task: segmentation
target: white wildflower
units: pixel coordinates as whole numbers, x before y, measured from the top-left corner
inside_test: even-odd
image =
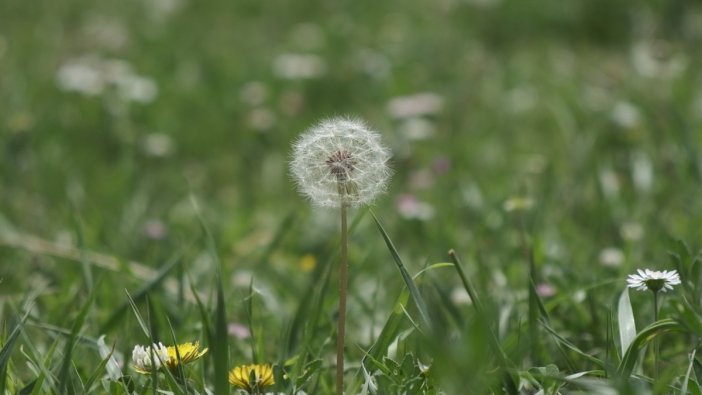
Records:
[[[57,84],[62,90],[80,93],[87,96],[100,96],[115,89],[119,98],[128,101],[143,103],[148,103],[154,100],[158,93],[158,87],[152,79],[136,74],[129,63],[123,60],[115,59],[105,59],[94,56],[86,56],[70,60],[59,68],[56,76]]]
[[[73,91],[81,93],[87,96],[96,96],[102,94],[106,84],[100,70],[92,64],[80,62],[64,64],[58,71],[57,76],[57,82],[60,88],[66,91]]]
[[[145,346],[138,345],[134,347],[132,354],[133,367],[137,372],[147,374],[159,369],[169,360],[169,355],[167,349],[160,341],[159,343],[144,347]]]
[[[142,103],[148,103],[153,101],[157,97],[158,91],[156,83],[149,78],[137,75],[125,75],[118,79],[116,83],[118,93],[124,100]]]
[[[387,163],[390,157],[390,151],[382,145],[379,133],[370,130],[362,121],[345,118],[332,118],[324,121],[306,131],[294,144],[290,168],[302,194],[306,195],[315,205],[331,207],[340,207],[342,203],[354,207],[369,203],[380,193],[384,191],[391,173]]]
[[[615,247],[607,247],[600,251],[599,256],[599,262],[604,266],[613,267],[617,267],[621,265],[625,260],[625,256],[623,252],[619,249]]]
[[[640,110],[633,104],[627,101],[618,101],[611,110],[611,119],[620,127],[628,129],[633,128],[640,124],[642,116]]]
[[[414,219],[422,221],[427,221],[434,217],[435,211],[434,207],[430,204],[419,200],[414,196],[410,194],[404,194],[399,197],[396,202],[397,210],[403,218],[410,219]]]
[[[285,53],[278,56],[273,63],[273,71],[276,76],[285,79],[310,79],[317,78],[325,74],[327,67],[325,60],[318,55],[312,54]]]
[[[676,270],[666,271],[653,271],[649,269],[642,270],[638,269],[638,274],[629,275],[627,279],[628,287],[643,291],[650,290],[654,292],[672,290],[674,285],[677,285],[681,283],[679,276]]]
[[[444,98],[432,92],[425,92],[411,95],[396,97],[390,100],[387,106],[388,112],[394,117],[400,119],[423,116],[434,115],[440,112],[444,105]]]
[[[171,136],[165,133],[156,132],[154,133],[150,133],[144,136],[141,140],[141,145],[142,149],[147,156],[156,157],[166,157],[174,152],[175,148],[175,144]]]

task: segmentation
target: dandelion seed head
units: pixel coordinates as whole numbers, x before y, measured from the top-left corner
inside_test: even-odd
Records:
[[[354,172],[357,162],[351,153],[347,151],[338,150],[329,156],[325,162],[329,168],[329,172],[335,177],[339,183],[343,183],[350,179],[353,172]]]
[[[360,120],[341,118],[334,118],[323,121],[306,131],[294,144],[290,169],[301,193],[307,197],[316,205],[330,207],[339,207],[342,203],[355,207],[372,202],[377,195],[385,191],[391,172],[387,164],[391,152],[381,143],[379,134],[371,130]]]
[[[642,291],[650,290],[654,292],[672,290],[674,285],[677,285],[681,283],[679,275],[676,270],[666,271],[653,271],[649,269],[638,269],[636,274],[629,275],[627,279],[628,287],[631,288]]]

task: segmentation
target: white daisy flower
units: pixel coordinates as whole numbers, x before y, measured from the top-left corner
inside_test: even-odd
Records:
[[[324,121],[306,131],[294,144],[290,168],[301,193],[305,195],[314,203],[320,206],[340,207],[342,203],[354,207],[370,203],[378,194],[384,191],[391,173],[387,163],[390,157],[390,151],[381,143],[379,134],[371,130],[362,121],[345,118],[332,118]]]
[[[676,270],[666,271],[655,271],[648,269],[643,270],[637,269],[638,274],[630,274],[627,279],[628,287],[631,288],[642,291],[650,290],[654,292],[672,290],[674,285],[677,285],[681,283],[679,275]]]

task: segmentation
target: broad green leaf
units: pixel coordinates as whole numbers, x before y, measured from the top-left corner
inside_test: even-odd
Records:
[[[620,377],[627,378],[632,374],[638,358],[639,352],[643,349],[645,345],[652,341],[655,337],[667,332],[676,331],[685,331],[685,328],[677,322],[671,319],[664,319],[656,322],[643,329],[632,341],[621,361],[618,367],[617,372]]]
[[[625,355],[628,348],[635,338],[637,333],[636,330],[635,322],[629,296],[628,288],[625,288],[621,294],[618,303],[618,319],[619,333],[621,348],[621,355]]]

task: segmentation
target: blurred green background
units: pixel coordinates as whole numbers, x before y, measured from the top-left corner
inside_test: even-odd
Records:
[[[593,296],[592,306],[608,306],[624,286],[624,276],[638,267],[671,268],[666,253],[675,238],[697,246],[702,235],[702,155],[702,3],[694,1],[516,0],[476,0],[319,2],[146,0],[102,1],[3,0],[0,4],[0,271],[2,300],[18,303],[30,293],[39,294],[40,321],[61,323],[60,307],[89,279],[102,277],[105,290],[98,294],[96,320],[105,319],[125,288],[135,290],[144,279],[130,273],[92,272],[46,249],[65,246],[94,251],[155,268],[184,249],[185,270],[203,293],[212,293],[212,264],[200,243],[201,229],[190,195],[194,196],[216,240],[226,271],[232,321],[240,320],[244,294],[252,275],[264,296],[263,315],[272,322],[266,333],[275,338],[307,286],[312,265],[334,263],[337,222],[334,211],[313,208],[296,193],[286,167],[294,137],[322,118],[345,114],[361,117],[381,133],[393,152],[394,179],[374,208],[413,273],[428,263],[444,262],[451,247],[464,256],[472,276],[478,276],[481,290],[510,305],[524,302],[526,264],[519,241],[522,227],[533,245],[539,283],[548,295],[573,296],[578,288],[606,280],[617,284]],[[357,317],[387,316],[403,282],[369,217],[365,216],[352,234],[351,341],[367,342],[362,335],[370,323]],[[562,313],[553,307],[561,326],[574,335],[593,330],[598,318],[592,311]],[[459,306],[463,297],[459,283],[449,272],[434,279]],[[577,340],[586,346],[598,340],[582,334]],[[174,297],[164,290],[165,302]]]

